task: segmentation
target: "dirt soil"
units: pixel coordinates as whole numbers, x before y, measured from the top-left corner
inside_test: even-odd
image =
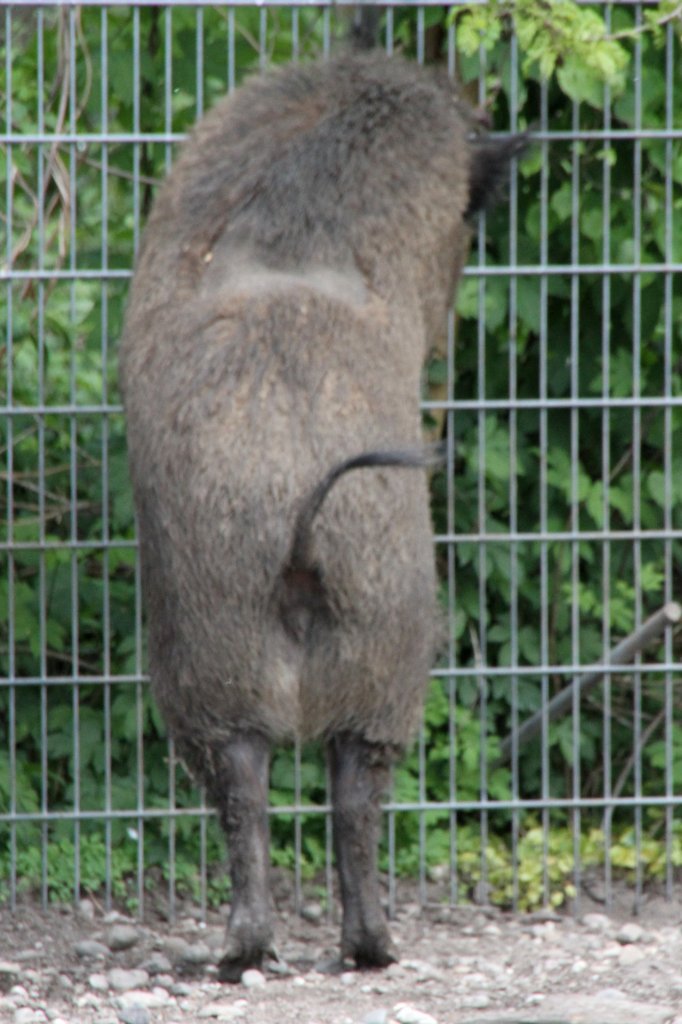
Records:
[[[230,1020],[269,1024],[450,1024],[501,1021],[555,1021],[590,1024],[682,1024],[682,902],[651,891],[634,917],[632,893],[623,888],[607,916],[602,906],[584,900],[579,917],[549,913],[517,915],[486,908],[418,907],[415,889],[403,891],[392,931],[401,955],[400,963],[377,972],[356,972],[338,964],[338,920],[329,921],[319,905],[306,905],[304,918],[287,906],[278,906],[277,926],[280,961],[244,978],[238,986],[219,984],[216,969],[224,933],[221,914],[211,912],[203,923],[194,907],[185,906],[172,925],[159,917],[139,922],[115,913],[106,913],[91,899],[76,907],[41,908],[25,903],[14,912],[0,909],[0,1021],[16,1024],[74,1024],[180,1024]]]

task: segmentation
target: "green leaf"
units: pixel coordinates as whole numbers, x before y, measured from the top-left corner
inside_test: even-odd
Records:
[[[586,102],[599,109],[603,102],[603,82],[605,76],[594,69],[589,68],[580,58],[573,56],[568,56],[557,70],[557,79],[562,90],[575,102]]]
[[[665,509],[668,503],[664,472],[657,470],[653,470],[647,475],[646,482],[646,487],[648,492],[653,499],[660,507]]]

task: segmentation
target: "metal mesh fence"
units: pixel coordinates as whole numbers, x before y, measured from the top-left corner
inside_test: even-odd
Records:
[[[674,598],[680,594],[682,310],[681,305],[682,61],[673,23],[663,24],[656,39],[646,32],[646,4],[604,5],[606,25],[630,56],[622,90],[603,85],[579,103],[527,67],[513,33],[469,57],[458,49],[458,21],[429,6],[385,9],[381,45],[448,66],[473,102],[495,110],[497,131],[531,126],[535,145],[510,176],[508,200],[480,221],[457,303],[425,373],[425,429],[446,441],[447,467],[433,479],[435,538],[449,638],[433,675],[423,728],[386,804],[383,861],[392,906],[401,875],[417,878],[420,900],[489,899],[519,907],[579,900],[585,887],[609,903],[615,878],[624,877],[638,896],[650,878],[672,890],[681,856],[682,744]],[[222,849],[210,810],[176,761],[147,691],[138,565],[116,374],[116,344],[132,262],[154,189],[193,119],[250,70],[330,52],[347,27],[347,11],[329,6],[63,5],[2,5],[3,319],[5,381],[0,608],[0,898],[13,904],[26,890],[65,900],[102,885],[106,902],[127,897],[142,913],[148,891],[189,894],[203,905],[223,897]],[[293,870],[299,905],[310,878],[331,890],[331,846],[324,770],[318,750],[277,751],[272,770],[274,861]],[[610,651],[664,605],[668,610],[619,661]]]

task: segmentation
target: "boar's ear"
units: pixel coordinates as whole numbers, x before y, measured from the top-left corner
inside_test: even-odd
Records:
[[[501,139],[492,139],[485,136],[479,137],[475,136],[471,141],[471,157],[469,201],[464,218],[469,218],[496,201],[505,182],[510,161],[523,153],[529,143],[529,137],[526,132]]]

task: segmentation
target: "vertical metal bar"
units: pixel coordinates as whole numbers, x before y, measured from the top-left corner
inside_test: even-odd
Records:
[[[111,698],[111,685],[106,666],[108,645],[103,634],[104,663],[103,672],[105,678],[103,687],[104,737],[104,765],[105,785],[104,804],[105,826],[105,907],[110,910],[112,895],[112,822],[111,818],[112,802]],[[108,9],[101,8],[100,41],[102,74],[100,100],[101,133],[104,137],[108,134]],[[101,189],[102,193],[101,226],[101,267],[104,274],[108,266],[108,145],[105,141],[102,146]],[[100,321],[102,347],[108,331],[108,286],[103,276],[101,286],[101,314]],[[101,353],[104,367],[104,351]]]
[[[452,309],[448,321],[447,354],[447,393],[452,403],[446,414],[446,468],[447,472],[446,491],[446,519],[448,534],[453,535],[456,528],[456,504],[457,494],[455,469],[455,458],[457,446],[457,426],[456,411],[457,383],[456,361],[457,347],[457,319]],[[449,765],[448,792],[452,808],[449,818],[449,904],[456,905],[459,896],[458,877],[458,827],[459,823],[456,805],[458,777],[457,772],[457,715],[458,697],[457,678],[450,674],[448,681],[448,731]],[[458,652],[456,643],[457,583],[456,549],[454,543],[447,543],[447,583],[449,638],[448,647],[448,664],[455,668],[458,662]],[[456,30],[454,20],[450,29],[449,42],[453,56],[452,75],[456,70],[453,57],[456,52]]]
[[[74,680],[72,692],[72,743],[74,831],[74,903],[80,898],[80,853],[81,829],[78,814],[80,807],[80,719],[79,708],[80,688],[77,682],[79,674],[79,638],[78,615],[79,602],[78,557],[74,546],[71,552],[70,565],[71,629],[71,669]],[[75,545],[78,535],[78,440],[77,417],[73,414],[70,418],[70,452],[69,456],[70,486],[70,541]],[[77,147],[73,142],[69,147],[70,218],[70,269],[75,274],[77,262],[77,238],[76,229],[78,205],[77,198],[78,177],[77,172]],[[72,7],[69,11],[69,121],[71,134],[75,136],[77,129],[76,26],[76,11]],[[77,400],[77,359],[75,346],[72,340],[71,349],[69,391],[71,404],[75,405]],[[76,319],[76,285],[74,280],[70,286],[70,318],[73,325]]]
[[[302,846],[301,784],[301,746],[300,741],[297,737],[294,750],[294,837],[295,863],[294,869],[295,883],[295,913],[300,914],[302,903],[301,872]]]
[[[140,695],[143,664],[142,663],[143,642],[141,580],[141,570],[138,548],[135,560],[135,674],[139,682],[135,683],[137,706],[140,707]],[[169,908],[170,920],[174,920],[175,910],[175,816],[171,820],[169,832],[173,835],[169,840]],[[171,809],[175,810],[175,777],[176,765],[174,749],[168,740],[169,771],[170,775],[169,788],[169,802]],[[138,851],[138,876],[140,876],[140,868],[144,863],[143,857],[144,849],[144,819],[141,815],[138,819],[137,835]],[[138,776],[141,767],[140,760],[142,755],[138,750]],[[140,903],[139,914],[143,914],[144,906]],[[137,735],[141,735],[140,726]]]
[[[518,533],[518,451],[517,412],[512,409],[509,414],[509,527],[511,534]],[[518,666],[519,656],[518,633],[519,628],[518,591],[518,545],[512,542],[510,546],[510,662],[513,667]],[[512,403],[517,398],[517,278],[511,275],[509,286],[509,397]],[[512,799],[519,800],[519,775],[517,734],[519,725],[519,715],[518,676],[514,672],[510,678],[512,747],[511,779]],[[511,171],[509,199],[509,267],[516,267],[518,260],[518,172],[515,164]],[[514,34],[510,41],[510,132],[518,132],[518,42]],[[518,905],[518,845],[520,820],[518,811],[513,811],[511,819],[512,866],[512,902],[515,909]]]
[[[549,662],[549,561],[548,542],[544,540],[540,544],[540,651],[541,663],[546,666]],[[548,392],[548,279],[546,273],[540,276],[539,374],[538,389],[540,399],[546,399]],[[548,521],[548,475],[547,456],[548,434],[548,414],[545,407],[539,411],[539,449],[540,532],[544,537],[547,533]],[[548,143],[544,140],[541,145],[540,199],[540,263],[543,268],[548,263],[548,224],[549,160]],[[550,794],[549,743],[549,720],[548,716],[549,680],[547,673],[543,673],[540,679],[542,720],[541,739],[541,798],[547,800]],[[543,840],[543,898],[545,905],[549,904],[549,887],[548,854],[550,817],[548,808],[544,807],[541,815]],[[540,128],[544,136],[548,129],[548,84],[542,80],[540,87]]]
[[[41,811],[46,815],[48,808],[48,786],[47,727],[48,702],[47,687],[44,681],[47,675],[46,648],[47,644],[46,577],[46,554],[42,546],[45,541],[45,421],[44,413],[45,397],[45,286],[42,280],[37,283],[38,345],[38,385],[37,403],[39,410],[38,417],[38,506],[40,551],[39,556],[39,674],[42,681],[40,688],[40,757],[41,779]],[[44,271],[46,262],[45,218],[45,163],[43,145],[39,145],[37,149],[38,237],[38,267]],[[38,65],[37,122],[38,134],[43,135],[45,128],[45,113],[44,109],[45,85],[44,9],[37,8],[37,51]],[[45,821],[41,826],[41,900],[44,908],[48,901],[48,859],[49,829]]]
[[[207,902],[207,879],[208,871],[206,859],[207,841],[207,836],[206,829],[209,815],[215,817],[215,809],[207,806],[205,786],[201,786],[199,790],[199,806],[200,820],[204,821],[203,844],[201,851],[202,860],[200,864],[201,878],[201,890],[202,908]]]
[[[138,544],[135,551],[135,562],[134,566],[135,578],[134,590],[135,594],[135,675],[137,679],[136,690],[139,692],[143,675],[143,612],[140,553]],[[175,917],[175,895],[176,849],[175,845],[176,831],[176,820],[173,814],[169,829],[169,913],[171,922]],[[169,801],[172,812],[176,807],[176,774],[177,767],[174,746],[169,738],[167,745],[169,765]],[[142,831],[143,821],[138,821],[138,858],[143,850],[143,835]],[[136,528],[136,536],[140,535]]]
[[[167,737],[168,800],[170,815],[168,823],[168,911],[169,921],[174,921],[176,912],[176,773],[177,769],[174,744],[171,737]],[[169,5],[164,12],[164,123],[167,136],[173,130],[172,96],[173,92],[173,10]],[[142,612],[140,582],[139,547],[135,553],[135,626],[136,634],[135,653],[135,674],[139,680],[142,675]],[[173,158],[172,144],[166,143],[164,150],[164,158],[166,173],[170,170]]]
[[[137,818],[135,833],[137,842],[137,896],[139,917],[144,918],[144,852],[145,828],[144,805],[144,747],[143,726],[144,720],[142,683],[138,680],[135,685],[136,735],[136,796]],[[133,14],[133,134],[137,140],[141,132],[141,119],[140,100],[142,93],[141,68],[141,35],[140,8],[135,6]],[[135,141],[133,145],[133,199],[134,235],[137,245],[141,231],[141,197],[140,174],[141,152],[140,142]],[[102,577],[105,583],[104,604],[105,648],[105,674],[108,679],[111,673],[110,656],[110,637],[109,570],[108,548],[103,553],[105,570]],[[197,51],[197,109],[201,110],[202,98],[201,84],[203,80],[201,63]],[[109,541],[108,502],[103,511],[103,539]],[[107,355],[107,332],[103,332],[102,364],[106,379]],[[103,419],[103,460],[106,459],[108,424],[106,415]],[[199,15],[200,8],[197,12],[197,40],[199,40],[201,19]],[[106,390],[103,388],[103,401],[107,400]],[[104,486],[104,493],[108,495],[108,488]]]
[[[173,79],[172,45],[173,31],[172,19],[173,15],[173,9],[169,6],[164,9],[164,129],[167,136],[173,131],[172,101]],[[172,150],[171,143],[166,143],[164,151],[166,173],[170,170],[172,162]]]
[[[140,7],[133,7],[132,62],[132,74],[133,112],[132,134],[135,140],[132,144],[132,170],[133,180],[132,184],[133,212],[133,228],[134,252],[136,253],[139,247],[141,227],[140,208],[140,171],[141,155],[139,138],[140,132],[140,51],[141,47],[140,32]]]
[[[207,895],[208,859],[207,852],[207,813],[202,813],[199,817],[199,827],[200,849],[199,863],[200,869],[200,906],[201,920],[205,922],[207,913],[207,904],[208,900]],[[205,793],[202,789],[202,804],[205,800]]]
[[[136,682],[135,687],[136,711],[136,788],[137,822],[136,834],[137,840],[137,913],[140,918],[144,918],[145,908],[144,865],[144,830],[145,824],[144,807],[145,803],[144,782],[145,778],[144,765],[144,732],[143,691],[141,682]]]
[[[673,142],[670,134],[673,128],[674,93],[673,66],[675,42],[673,27],[669,22],[666,31],[665,51],[666,69],[666,102],[665,125],[668,136],[665,142],[665,257],[666,263],[672,263],[674,230],[673,186]],[[668,670],[664,677],[665,795],[672,796],[674,792],[673,744],[674,736],[673,675]],[[673,275],[667,272],[664,276],[664,375],[663,392],[666,400],[672,397]],[[673,425],[672,408],[667,404],[664,410],[664,530],[672,531],[673,488],[672,451]],[[672,899],[674,886],[673,861],[673,807],[668,805],[665,810],[666,880],[666,895]],[[673,546],[671,540],[665,540],[664,548],[665,601],[672,601],[673,561]],[[667,664],[671,664],[673,659],[672,631],[667,629],[664,642],[664,656]]]
[[[325,816],[325,883],[327,904],[326,909],[327,922],[331,922],[334,903],[333,847],[333,833],[331,813],[327,812]],[[331,784],[328,760],[325,760],[325,802],[328,807],[331,803]],[[391,912],[390,873],[390,862],[389,865],[389,912]]]
[[[264,71],[267,66],[267,9],[261,6],[259,14],[259,68]]]
[[[455,532],[456,520],[455,514],[456,482],[454,468],[456,448],[456,421],[454,408],[449,407],[446,414],[446,520],[448,536]],[[457,794],[457,731],[456,724],[457,702],[457,681],[454,675],[448,677],[448,738],[449,760],[448,794],[453,809]],[[457,665],[456,633],[457,592],[455,545],[448,542],[446,551],[447,561],[448,636],[448,664],[453,667]],[[457,810],[450,811],[449,830],[450,863],[449,868],[450,904],[456,904],[458,897],[457,870]],[[447,394],[454,399],[456,384],[455,364],[456,342],[456,322],[454,310],[450,310],[448,318],[447,331]]]
[[[449,24],[447,34],[447,60],[448,74],[450,78],[454,78],[456,74],[456,57],[455,34],[455,27],[454,21]]]
[[[173,738],[169,736],[167,741],[168,767],[169,809],[170,813],[168,843],[168,906],[169,920],[174,922],[176,913],[176,819],[175,814],[177,806],[176,787],[176,777],[177,765]]]
[[[331,46],[331,15],[329,7],[325,7],[323,14],[323,55],[326,59],[329,57]]]
[[[479,762],[480,800],[487,800],[487,680],[483,671],[487,661],[487,545],[481,542],[478,549],[478,566],[479,650],[476,655],[480,670],[478,678],[479,700],[480,754]],[[478,530],[483,534],[487,529],[486,478],[487,466],[486,431],[487,424],[486,411],[482,407],[477,415],[478,459],[477,508]],[[477,397],[482,404],[486,398],[486,317],[485,312],[486,278],[481,274],[478,286],[477,355]],[[488,833],[488,813],[484,809],[480,813],[481,853],[481,888],[487,901],[488,866],[487,861]],[[478,236],[478,265],[481,269],[486,266],[486,217],[484,211],[479,215]],[[486,50],[481,45],[479,52],[478,102],[482,107],[485,102],[485,83],[487,68]]]
[[[417,45],[416,49],[417,55],[417,61],[420,65],[424,63],[425,49],[425,13],[423,7],[418,7],[417,12]]]
[[[199,5],[196,9],[196,114],[198,119],[203,115],[204,109],[204,8]]]
[[[208,898],[208,866],[207,843],[207,817],[205,813],[200,816],[199,823],[199,870],[200,904],[202,921],[206,921],[206,910]],[[204,34],[204,8],[200,6],[197,10],[197,116],[201,117],[204,112],[204,51],[206,42]],[[202,786],[201,804],[205,805],[206,795]]]
[[[391,917],[395,915],[396,907],[396,879],[395,862],[396,848],[395,825],[395,811],[389,811],[387,824],[388,830],[388,856],[389,864],[388,887],[388,912]]]
[[[294,7],[291,12],[292,24],[291,32],[292,36],[292,63],[298,63],[299,57],[299,7]]]
[[[8,725],[10,756],[9,773],[10,795],[10,812],[12,819],[10,826],[10,910],[15,911],[17,904],[17,830],[14,817],[17,813],[16,734],[17,721],[15,687],[11,686],[9,694]],[[10,577],[9,604],[9,616],[10,636],[13,641],[13,628],[14,624],[12,587],[14,581]],[[10,657],[11,677],[15,678],[14,665],[14,645],[12,641],[10,645]]]
[[[385,47],[387,55],[392,55],[394,50],[394,8],[389,6],[386,9],[385,22],[386,26]]]
[[[426,824],[425,813],[421,808],[418,812],[418,894],[419,902],[422,907],[426,904]],[[426,803],[427,798],[426,785],[426,760],[425,731],[422,723],[419,730],[418,741],[418,787],[419,801],[422,806]]]
[[[235,11],[233,7],[228,8],[228,92],[232,93],[235,88]]]
[[[579,373],[580,279],[576,273],[571,278],[570,341],[570,392],[573,399],[579,396]],[[580,526],[579,481],[580,450],[579,435],[579,410],[573,406],[570,415],[571,486],[570,511],[571,530],[576,534]],[[571,542],[571,648],[573,664],[579,664],[580,660],[580,554],[578,541]],[[579,201],[580,167],[578,143],[574,142],[572,146],[571,171],[571,265],[576,266],[580,259]],[[580,751],[580,694],[579,679],[574,678],[572,709],[572,796],[575,801],[580,798],[581,778]],[[575,912],[579,914],[581,885],[580,850],[581,826],[581,813],[579,808],[574,806],[570,814],[572,827],[575,893],[574,902]],[[572,105],[572,130],[577,133],[580,127],[579,104],[574,101]]]
[[[11,683],[16,679],[15,604],[14,515],[13,478],[14,460],[14,423],[11,414],[7,419],[7,479],[6,483],[8,556],[7,563],[8,578],[7,582],[8,676]],[[9,783],[9,809],[11,817],[9,832],[9,855],[10,863],[9,896],[10,910],[15,911],[17,899],[17,828],[15,818],[17,811],[16,732],[16,690],[14,685],[10,685],[8,693]],[[8,132],[12,130],[13,111],[12,38],[12,7],[6,7],[4,20],[5,36],[6,124]],[[7,321],[5,330],[6,348],[6,399],[8,408],[13,407],[13,295],[12,284],[9,280],[6,285],[7,311]],[[13,147],[8,145],[6,151],[6,261],[8,269],[12,270],[13,232]]]
[[[642,831],[642,759],[641,743],[642,731],[642,684],[641,673],[635,669],[633,673],[633,705],[634,723],[633,744],[634,766],[634,793],[637,803],[634,810],[636,862],[635,873],[635,907],[639,908],[642,892],[642,864],[641,853]],[[633,260],[638,263],[641,259],[642,209],[642,142],[638,136],[634,142],[633,191]],[[641,530],[641,409],[634,407],[632,419],[633,525],[635,531]],[[633,323],[632,364],[633,368],[632,391],[633,397],[639,397],[641,390],[641,276],[636,273],[633,277]],[[638,35],[635,44],[634,64],[635,130],[640,133],[642,126],[642,37]],[[635,629],[642,623],[641,575],[642,553],[640,540],[634,539],[633,544],[633,557],[635,600]],[[638,29],[642,24],[642,8],[639,3],[635,9],[635,24]],[[642,660],[637,654],[635,666]]]
[[[610,528],[610,513],[609,490],[611,450],[610,411],[607,403],[610,395],[611,291],[611,275],[603,274],[601,285],[602,316],[601,333],[602,395],[604,406],[601,419],[602,437],[602,457],[601,462],[603,530],[606,536]],[[604,675],[603,690],[603,747],[602,751],[603,793],[605,798],[610,797],[612,792],[611,674]],[[606,662],[611,646],[610,616],[611,612],[611,544],[606,538],[602,545],[602,660]],[[603,160],[602,178],[602,261],[605,266],[611,261],[611,162],[606,156]],[[609,809],[604,815],[604,894],[606,907],[610,908],[612,901],[611,838],[612,815]],[[607,83],[604,87],[604,131],[610,131],[612,121],[610,88]],[[606,9],[606,22],[607,32],[611,27],[611,7]]]

